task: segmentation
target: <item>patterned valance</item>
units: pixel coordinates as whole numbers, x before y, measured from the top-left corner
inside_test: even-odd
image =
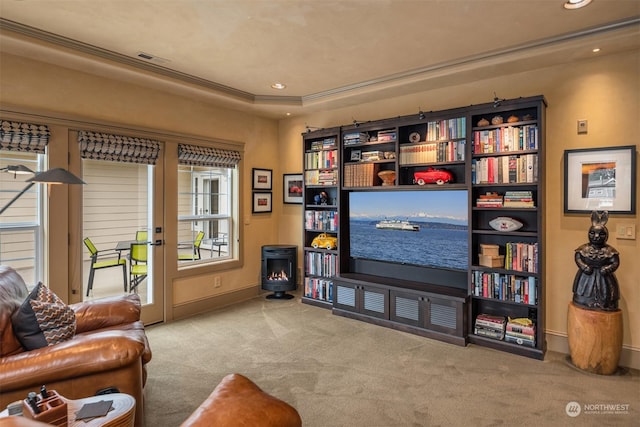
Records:
[[[80,131],[78,134],[78,141],[80,145],[81,158],[91,159],[155,165],[159,156],[160,146],[160,142],[154,140],[103,133],[87,131]]]
[[[234,168],[241,161],[241,154],[239,151],[208,147],[197,146],[182,144],[178,144],[178,155],[179,163],[184,165],[205,166],[213,167]]]
[[[0,131],[0,150],[6,150],[28,152],[32,152],[40,154],[44,154],[47,143],[48,144],[50,133],[48,126],[44,125],[16,122],[2,119]]]

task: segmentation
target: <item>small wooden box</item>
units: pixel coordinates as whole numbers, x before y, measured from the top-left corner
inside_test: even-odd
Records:
[[[483,266],[490,267],[503,267],[504,265],[504,257],[503,255],[495,256],[491,256],[483,254],[479,254],[479,264]]]
[[[63,400],[55,390],[48,391],[48,398],[39,400],[37,403],[40,413],[36,414],[26,398],[22,403],[23,407],[23,416],[27,418],[58,427],[66,427],[68,423],[67,403]]]
[[[483,255],[495,257],[493,256],[499,256],[499,247],[498,245],[490,244],[480,244],[480,253]]]

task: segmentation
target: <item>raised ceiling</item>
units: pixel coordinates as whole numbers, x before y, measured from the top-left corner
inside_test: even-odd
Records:
[[[0,0],[0,49],[5,52],[149,86],[272,117],[281,117],[286,113],[301,114],[394,96],[444,85],[462,83],[500,73],[507,74],[588,58],[597,46],[603,55],[640,48],[640,0],[595,0],[583,9],[569,11],[562,8],[563,0],[187,0]],[[270,87],[275,82],[285,83],[286,89],[278,91]],[[141,59],[140,53],[152,55],[153,59]]]

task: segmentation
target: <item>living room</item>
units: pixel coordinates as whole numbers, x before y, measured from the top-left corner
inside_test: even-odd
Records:
[[[635,45],[614,53],[591,54],[563,51],[555,64],[540,68],[521,53],[511,53],[504,64],[484,63],[481,68],[434,73],[428,83],[416,90],[410,83],[404,86],[389,84],[382,99],[360,102],[359,94],[344,100],[337,94],[321,109],[311,104],[291,115],[275,118],[254,112],[254,106],[236,99],[217,105],[218,95],[163,79],[148,71],[136,72],[119,67],[93,68],[94,59],[78,54],[67,56],[67,65],[55,56],[51,45],[2,28],[2,55],[0,63],[2,119],[49,125],[52,134],[47,153],[49,167],[60,166],[80,174],[79,157],[75,157],[77,142],[69,136],[75,129],[94,124],[129,136],[152,135],[167,142],[171,154],[182,137],[202,141],[203,145],[230,142],[243,146],[240,167],[240,265],[233,268],[214,266],[180,270],[174,258],[168,258],[163,274],[164,288],[161,320],[169,325],[174,321],[260,296],[260,247],[274,243],[302,245],[302,212],[300,206],[283,204],[282,175],[302,172],[302,135],[308,127],[323,128],[417,113],[491,102],[496,96],[504,100],[543,94],[547,101],[546,194],[546,336],[548,353],[567,354],[567,304],[571,301],[572,285],[577,268],[573,260],[575,249],[586,241],[590,215],[563,213],[563,156],[565,150],[637,144],[631,136],[640,132],[639,68],[640,52]],[[82,205],[76,187],[51,188],[46,246],[45,283],[68,304],[82,301],[87,279],[81,274],[82,230],[76,225]],[[610,231],[609,243],[620,252],[620,266],[616,272],[620,287],[624,331],[621,367],[640,369],[638,313],[639,241],[616,239],[613,232],[620,225],[639,225],[636,213],[611,216],[607,225]],[[177,245],[176,218],[175,159],[169,159],[164,181],[164,205],[166,210],[164,239],[167,247]],[[252,213],[252,167],[273,170],[272,213]],[[627,30],[637,36],[637,3],[630,9],[635,19]],[[591,48],[591,38],[584,36],[570,48]],[[588,133],[577,133],[576,122],[587,119],[589,124]],[[609,42],[620,35],[613,31],[599,36]],[[465,352],[463,348],[451,347],[447,352]],[[212,284],[217,276],[222,286]],[[597,0],[587,7],[599,7]]]

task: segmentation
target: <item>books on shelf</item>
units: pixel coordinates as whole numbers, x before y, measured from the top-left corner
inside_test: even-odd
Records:
[[[537,150],[539,137],[537,125],[526,125],[524,126],[514,127],[510,126],[487,130],[479,130],[473,132],[473,143],[472,150],[473,154],[480,154],[506,152],[514,151]]]
[[[508,301],[522,304],[537,305],[537,297],[538,293],[537,288],[537,279],[532,276],[520,276],[512,274],[506,274],[495,272],[485,272],[475,270],[472,275],[472,291],[474,296],[504,301]]]
[[[305,255],[305,271],[307,275],[327,277],[335,276],[338,272],[338,256],[335,254],[319,252],[307,252]]]
[[[504,207],[520,207],[531,208],[535,207],[535,204],[532,191],[507,191],[504,195]]]
[[[397,134],[395,129],[389,129],[391,130],[386,130],[378,131],[377,136],[377,141],[380,142],[392,142],[396,141],[396,138]]]
[[[426,141],[436,141],[444,139],[449,139],[464,138],[466,133],[466,117],[460,117],[456,118],[437,121],[427,122]]]
[[[328,279],[315,278],[311,277],[306,277],[304,285],[304,293],[305,297],[312,298],[318,300],[330,302],[334,301],[333,300],[332,281]]]
[[[505,335],[506,320],[504,316],[498,316],[486,314],[478,314],[474,323],[474,334],[498,340],[503,340]]]
[[[510,242],[505,243],[505,269],[533,273],[538,273],[538,243]]]
[[[305,171],[305,185],[337,185],[337,176],[338,178],[337,170],[311,170]]]
[[[343,183],[344,187],[361,187],[374,186],[378,179],[377,172],[379,172],[379,164],[371,163],[351,163],[344,165],[344,170]]]
[[[328,211],[306,210],[305,213],[305,229],[312,230],[337,231],[338,227],[338,213],[335,211]]]
[[[336,147],[336,138],[334,137],[330,137],[324,139],[312,141],[310,145],[310,149],[316,151],[328,149]]]
[[[503,196],[495,192],[487,192],[487,193],[479,195],[476,201],[476,207],[485,207],[498,208],[503,207]]]
[[[535,323],[531,319],[525,318],[514,319],[508,318],[505,330],[505,341],[517,344],[531,347],[535,347],[536,339]]]
[[[334,168],[338,166],[338,154],[337,150],[328,150],[326,151],[317,151],[309,152],[305,153],[305,169]]]
[[[533,183],[537,182],[538,176],[538,158],[537,154],[525,154],[523,155],[516,155],[474,158],[472,161],[471,179],[473,184],[492,184],[521,183]]]
[[[346,146],[351,145],[368,142],[369,140],[369,135],[364,132],[350,132],[352,133],[347,133],[343,135],[343,145]]]
[[[465,140],[456,140],[458,141],[431,142],[412,144],[405,144],[400,146],[399,164],[404,165],[430,163],[443,162],[464,161],[465,145]]]

